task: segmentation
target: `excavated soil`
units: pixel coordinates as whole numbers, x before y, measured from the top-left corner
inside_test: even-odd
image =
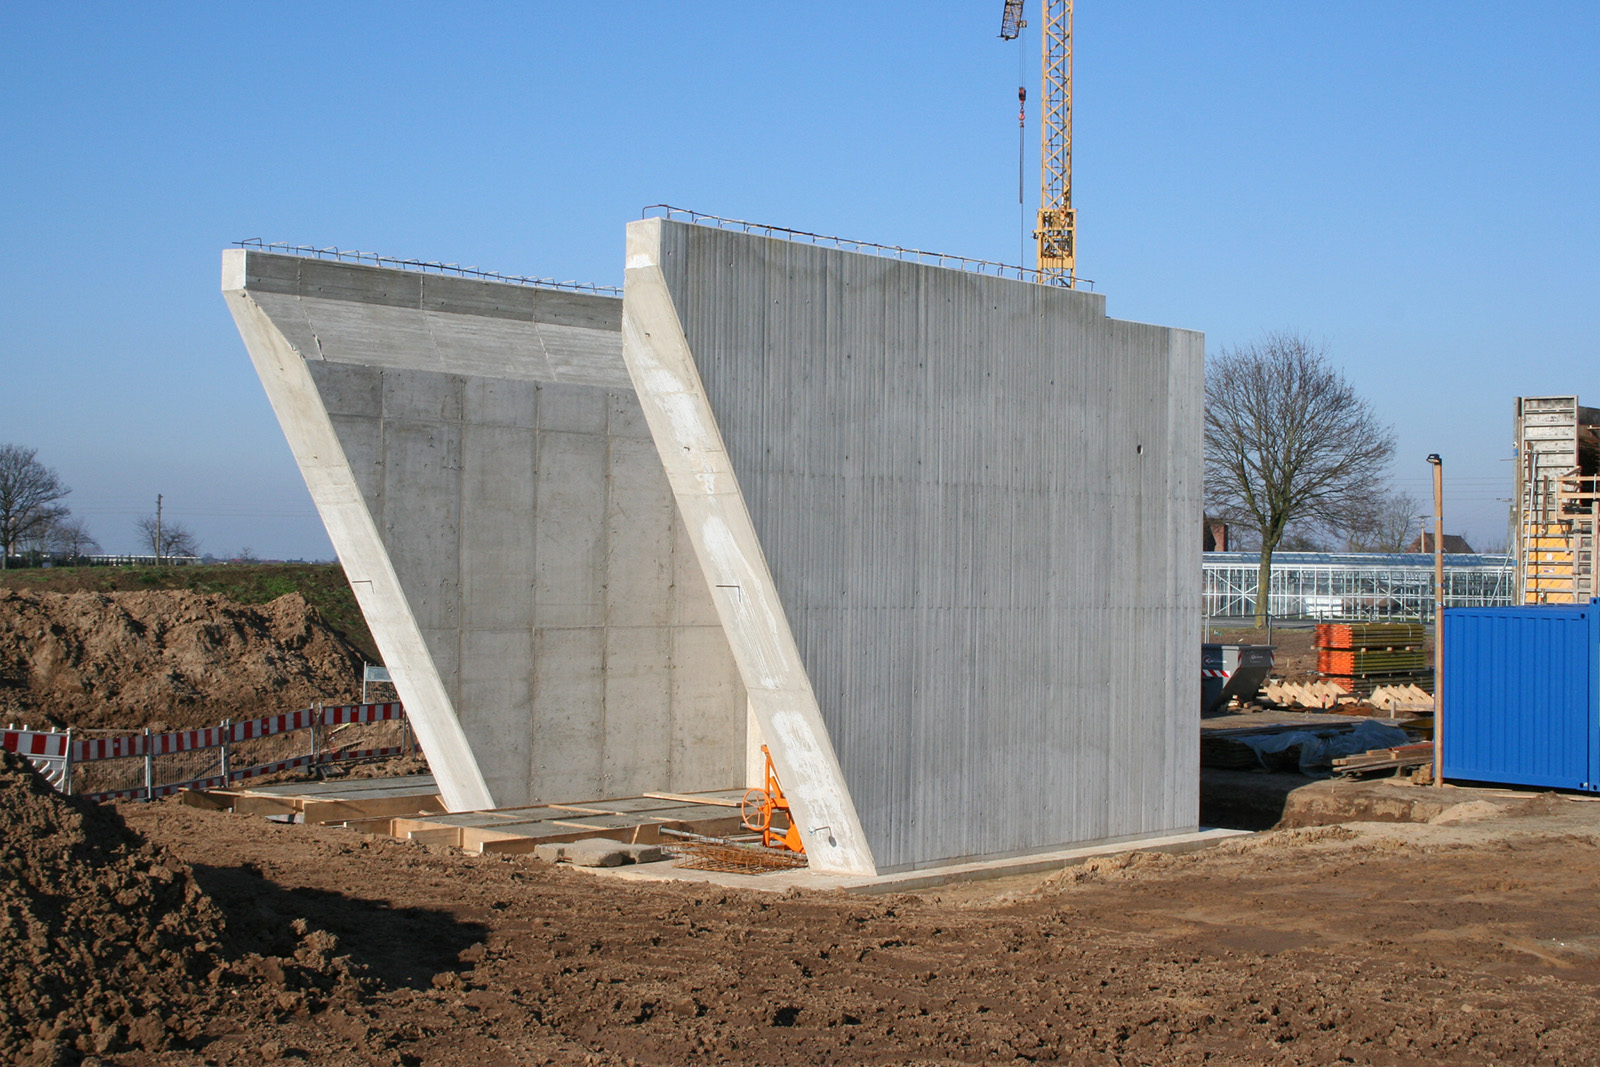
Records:
[[[224,916],[183,861],[130,830],[114,810],[56,794],[27,763],[0,750],[0,1062],[50,1065],[179,1050],[204,1040],[205,1019],[221,1016],[269,1017],[287,1008],[324,1009],[330,997],[359,1004],[368,984],[337,954],[337,939],[289,914]]]
[[[821,892],[767,893],[686,883],[634,883],[521,859],[474,856],[330,828],[283,825],[164,803],[123,807],[129,821],[188,861],[230,924],[263,908],[332,933],[375,986],[369,995],[205,1016],[184,1049],[128,1056],[117,1063],[251,1064],[278,1057],[317,1063],[496,1064],[1168,1064],[1593,1065],[1600,1045],[1600,909],[1600,804],[1550,803],[1525,816],[1467,812],[1446,825],[1361,825],[1276,831],[1180,857],[1136,852],[1055,873],[876,899]]]
[[[184,729],[359,697],[363,655],[296,592],[259,605],[243,605],[219,595],[177,591],[56,593],[0,588],[0,721],[81,728]]]

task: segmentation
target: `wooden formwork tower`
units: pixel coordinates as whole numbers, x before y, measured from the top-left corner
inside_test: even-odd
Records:
[[[1517,452],[1514,522],[1517,596],[1521,603],[1578,603],[1600,595],[1595,564],[1597,499],[1600,495],[1600,470],[1600,409],[1580,407],[1577,396],[1523,397],[1516,400],[1515,425]]]

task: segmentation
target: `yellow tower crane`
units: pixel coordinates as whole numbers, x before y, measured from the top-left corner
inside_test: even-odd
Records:
[[[1041,31],[1041,85],[1042,89],[1040,202],[1034,235],[1036,242],[1036,264],[1043,282],[1069,286],[1075,285],[1075,215],[1071,197],[1073,0],[1042,0],[1043,20]],[[1023,17],[1023,0],[1005,0],[1000,38],[1015,40],[1027,23]]]

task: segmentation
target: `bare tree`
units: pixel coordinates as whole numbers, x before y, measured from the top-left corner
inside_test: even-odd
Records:
[[[197,537],[182,524],[171,520],[159,520],[153,515],[147,515],[136,520],[135,525],[141,547],[148,548],[160,561],[175,556],[195,556],[199,554],[199,543]]]
[[[1350,550],[1362,552],[1403,552],[1417,530],[1417,517],[1422,514],[1423,505],[1412,495],[1401,492],[1389,492],[1349,518],[1347,526],[1347,539]]]
[[[77,560],[100,549],[99,543],[90,533],[84,521],[79,518],[64,518],[52,526],[47,537],[47,549],[52,555],[69,560]]]
[[[5,569],[7,559],[19,545],[40,535],[52,525],[66,516],[68,510],[54,503],[70,493],[57,474],[36,459],[37,450],[15,445],[0,445],[0,569]]]
[[[1209,360],[1206,373],[1205,484],[1208,511],[1254,527],[1261,540],[1255,625],[1265,624],[1273,553],[1291,525],[1314,524],[1337,526],[1365,502],[1380,498],[1395,445],[1392,429],[1383,425],[1328,360],[1322,347],[1292,333],[1278,332]]]

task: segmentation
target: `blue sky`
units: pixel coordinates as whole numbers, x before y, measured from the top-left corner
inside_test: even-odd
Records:
[[[240,237],[357,248],[520,273],[620,283],[622,224],[657,202],[849,237],[1017,262],[1015,95],[1021,55],[1037,130],[1037,36],[1022,48],[997,40],[1001,1],[866,4],[8,4],[0,41],[0,327],[0,440],[31,445],[75,490],[68,502],[109,550],[132,550],[132,522],[159,494],[212,553],[324,558],[333,554],[217,290],[219,251]],[[1400,436],[1396,484],[1427,498],[1429,451],[1446,458],[1448,527],[1485,542],[1504,538],[1513,397],[1571,392],[1600,405],[1595,359],[1596,175],[1600,173],[1600,5],[1588,3],[1195,3],[1080,0],[1077,18],[1074,176],[1082,271],[1116,316],[1204,330],[1209,353],[1284,327],[1315,337]],[[1031,214],[1037,159],[1027,168]]]

